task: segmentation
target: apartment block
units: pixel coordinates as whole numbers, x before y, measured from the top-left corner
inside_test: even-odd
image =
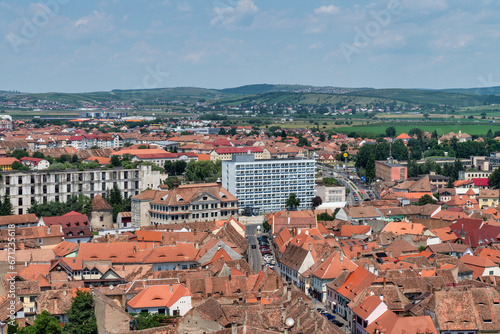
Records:
[[[231,161],[223,161],[222,166],[222,186],[239,199],[239,209],[252,208],[262,213],[283,210],[286,206],[286,202],[291,193],[295,193],[300,200],[300,205],[298,209],[307,209],[311,208],[311,201],[315,194],[315,159],[309,159],[255,160],[254,154],[233,156]]]
[[[205,184],[195,184],[181,185],[167,191],[159,190],[148,190],[131,198],[131,209],[132,225],[136,226],[183,223],[220,220],[228,219],[232,216],[238,219],[238,199],[217,183],[209,183]]]
[[[375,167],[376,169],[376,177],[385,181],[403,181],[407,179],[407,167],[397,164],[387,162],[383,161],[376,161]]]
[[[144,165],[134,169],[115,168],[111,169],[71,170],[14,171],[4,172],[0,179],[0,197],[9,194],[14,210],[14,214],[25,214],[34,203],[43,203],[53,201],[65,202],[72,196],[82,194],[92,198],[97,194],[105,195],[107,189],[112,189],[116,183],[124,197],[134,196],[149,188],[157,188],[160,183],[160,172],[151,170],[151,166]]]

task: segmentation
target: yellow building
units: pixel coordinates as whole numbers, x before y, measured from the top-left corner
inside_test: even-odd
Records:
[[[478,203],[479,203],[480,208],[487,207],[495,207],[499,205],[499,200],[500,190],[486,189],[481,189],[479,193]]]
[[[15,158],[11,157],[6,157],[8,158],[0,158],[0,169],[5,171],[6,170],[12,170],[12,164],[17,161],[18,162],[20,161]]]

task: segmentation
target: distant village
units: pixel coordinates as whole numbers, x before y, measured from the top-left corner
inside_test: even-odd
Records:
[[[396,133],[393,127],[375,139],[346,134],[283,127],[224,126],[218,121],[188,120],[176,123],[144,119],[99,119],[87,114],[63,124],[14,120],[5,116],[0,122],[0,260],[3,278],[0,287],[0,333],[34,333],[74,333],[83,322],[93,328],[89,333],[218,333],[223,334],[252,333],[459,334],[500,333],[500,248],[500,134],[490,133],[484,137],[469,135],[460,131],[440,135],[414,129],[407,133]]]

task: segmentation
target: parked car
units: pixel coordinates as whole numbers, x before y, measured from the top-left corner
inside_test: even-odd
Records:
[[[335,325],[339,327],[342,327],[343,325],[344,324],[339,321],[335,319],[329,319],[329,321],[330,321]]]

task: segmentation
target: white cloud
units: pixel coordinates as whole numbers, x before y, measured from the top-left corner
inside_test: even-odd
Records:
[[[448,9],[448,4],[446,0],[421,0],[417,1],[413,0],[402,0],[401,7],[405,10],[415,11],[427,14],[431,12],[442,11]]]
[[[76,33],[78,35],[86,35],[92,33],[101,33],[108,32],[114,29],[113,24],[113,20],[112,15],[108,15],[105,13],[94,10],[90,15],[82,17],[75,21],[73,25],[75,29],[74,29],[73,33]]]
[[[323,43],[314,43],[310,45],[309,45],[308,49],[310,50],[314,50],[321,49],[323,47]]]
[[[337,7],[334,5],[326,5],[315,9],[314,12],[315,14],[320,15],[325,14],[330,15],[339,13],[340,11],[339,7]]]
[[[253,17],[259,10],[252,0],[241,0],[234,6],[216,6],[213,11],[215,16],[211,21],[211,25],[215,25],[219,24],[225,26],[233,25],[240,21],[250,17]]]
[[[184,3],[179,3],[177,6],[177,10],[184,12],[192,11],[191,10],[191,6],[186,2],[182,2]]]
[[[203,51],[198,51],[200,52],[195,52],[187,54],[183,56],[183,59],[185,62],[198,63],[200,62],[203,55],[205,55],[205,52]]]
[[[474,41],[474,36],[470,34],[451,35],[447,33],[442,35],[439,39],[433,41],[432,43],[437,49],[452,50],[460,49],[470,45],[470,43]]]

